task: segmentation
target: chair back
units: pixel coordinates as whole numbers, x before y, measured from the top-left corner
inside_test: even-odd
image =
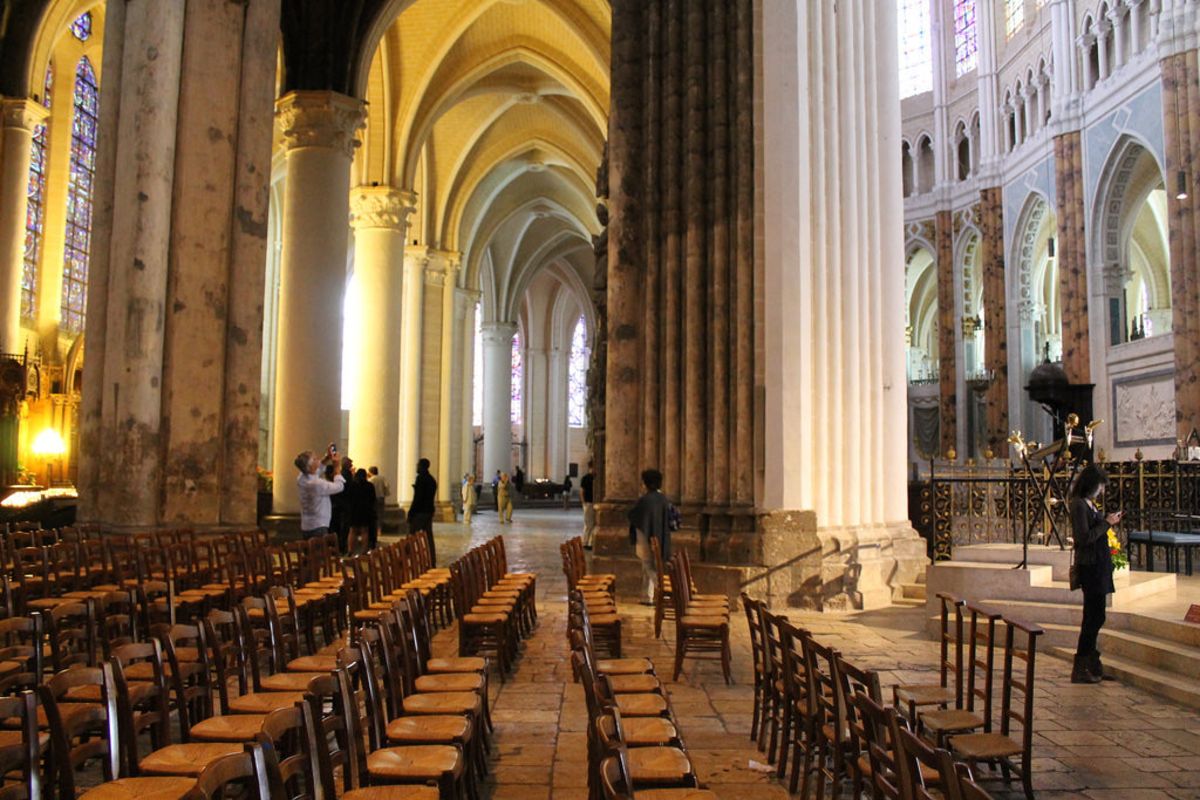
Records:
[[[937,596],[940,606],[940,655],[939,678],[942,687],[949,687],[949,680],[953,674],[956,696],[956,708],[962,709],[963,703],[963,684],[964,630],[963,609],[965,601],[949,593],[939,592]],[[953,613],[953,627],[949,620]],[[952,645],[954,650],[953,655],[949,652]]]
[[[876,797],[892,800],[911,800],[902,794],[902,780],[895,754],[897,745],[898,733],[904,722],[893,707],[884,707],[865,694],[855,694],[853,701],[862,722],[862,729],[867,748],[868,759],[871,769],[871,781]]]
[[[1004,735],[1012,737],[1012,726],[1014,722],[1021,727],[1021,740],[1026,768],[1029,762],[1032,747],[1036,656],[1037,642],[1044,632],[1040,626],[1007,619],[1006,627],[1000,731]]]
[[[977,604],[967,602],[965,606],[970,615],[970,638],[967,688],[965,700],[967,710],[978,713],[984,721],[983,732],[991,732],[993,720],[992,712],[994,685],[994,674],[996,627],[1001,618],[1000,614]]]
[[[898,757],[904,760],[907,768],[902,770],[907,796],[915,800],[961,800],[958,775],[953,757],[947,750],[933,747],[906,729],[900,729],[898,733],[899,747]],[[935,774],[939,777],[935,782],[929,777]]]
[[[323,795],[318,779],[317,750],[319,746],[317,739],[316,711],[308,701],[301,701],[294,706],[275,710],[267,715],[255,740],[260,747],[261,759],[256,768],[268,788],[268,796],[274,800],[322,800]]]
[[[6,743],[0,750],[0,775],[20,778],[17,782],[6,784],[0,791],[0,800],[38,800],[42,795],[42,779],[40,765],[42,754],[37,715],[37,694],[25,689],[19,695],[0,697],[0,717],[15,725],[21,734],[20,742]]]
[[[41,613],[35,613],[30,616],[15,616],[0,620],[0,660],[20,662],[23,666],[19,671],[0,678],[0,693],[7,694],[18,688],[32,688],[42,683],[44,671],[44,623]]]
[[[241,796],[246,800],[269,800],[261,795],[257,780],[255,750],[258,745],[247,745],[246,751],[225,756],[207,765],[197,778],[196,784],[189,799],[194,798],[198,800],[218,800],[226,796],[226,789],[235,784],[243,784],[246,788],[246,793]]]

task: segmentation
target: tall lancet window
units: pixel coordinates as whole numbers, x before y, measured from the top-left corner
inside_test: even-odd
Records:
[[[48,124],[42,123],[34,127],[27,190],[27,215],[21,291],[21,316],[26,319],[33,319],[35,315],[44,228],[48,133]],[[48,64],[44,84],[43,104],[50,109],[53,82],[53,66]]]
[[[523,354],[521,344],[521,338],[519,332],[514,335],[512,346],[511,365],[511,394],[510,417],[512,424],[522,424],[523,372]]]
[[[1011,37],[1024,25],[1025,9],[1025,0],[1005,0],[1006,37]]]
[[[71,334],[83,331],[85,317],[92,217],[92,205],[96,158],[99,94],[95,72],[89,59],[85,55],[76,68],[69,179],[68,184],[66,232],[62,286],[62,327]]]
[[[900,62],[899,78],[901,98],[932,91],[932,62],[930,28],[930,0],[898,0],[899,22],[898,26]]]
[[[977,0],[955,0],[954,8],[956,76],[960,77],[976,69],[978,41],[976,13]]]
[[[587,336],[585,317],[580,315],[574,329],[571,345],[568,373],[568,424],[572,427],[584,427],[586,423],[587,381],[587,374],[590,358],[590,348]]]

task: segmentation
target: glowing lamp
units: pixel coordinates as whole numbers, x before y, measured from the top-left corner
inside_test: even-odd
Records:
[[[60,434],[52,428],[48,428],[39,433],[34,439],[31,445],[32,453],[38,456],[47,457],[62,456],[66,451],[66,445]]]

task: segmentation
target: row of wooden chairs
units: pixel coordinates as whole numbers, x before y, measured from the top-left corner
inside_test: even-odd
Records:
[[[503,537],[498,536],[469,551],[450,565],[451,581],[459,629],[459,656],[472,656],[486,653],[494,656],[502,677],[512,670],[517,654],[520,640],[531,633],[537,621],[536,600],[536,574],[526,572],[509,572]]]
[[[692,575],[689,557],[685,549],[681,548],[667,561],[665,577],[670,579],[664,584],[669,592],[675,626],[675,652],[673,680],[678,680],[686,658],[719,660],[725,682],[730,685],[733,681],[732,676],[730,642],[730,614],[728,598],[724,595],[697,593]],[[661,580],[656,593],[656,608],[658,604],[657,595],[664,590]],[[652,539],[652,549],[658,554],[658,543]]]
[[[620,658],[622,646],[622,620],[618,611],[615,588],[615,574],[593,574],[588,571],[585,557],[582,537],[574,537],[560,544],[563,571],[567,580],[568,592],[568,615],[567,628],[568,644],[573,626],[572,619],[579,613],[577,606],[581,604],[587,608],[594,639],[595,646],[612,658]]]
[[[628,798],[652,791],[656,797],[665,792],[664,798],[684,793],[691,800],[709,800],[717,795],[701,788],[695,768],[684,743],[670,702],[650,660],[642,658],[597,659],[593,644],[593,631],[587,606],[578,598],[579,590],[575,590],[577,614],[572,614],[570,634],[572,667],[576,678],[583,686],[588,715],[588,783],[590,800]]]

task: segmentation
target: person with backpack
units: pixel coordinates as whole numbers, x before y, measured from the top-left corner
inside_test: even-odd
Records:
[[[670,557],[670,534],[673,529],[671,524],[673,507],[666,495],[661,491],[663,476],[659,470],[651,468],[642,472],[641,477],[646,490],[628,514],[630,537],[630,543],[634,545],[636,555],[642,562],[644,589],[643,596],[640,602],[644,605],[653,605],[657,574],[656,564],[650,542],[652,538],[657,539],[664,562]]]

